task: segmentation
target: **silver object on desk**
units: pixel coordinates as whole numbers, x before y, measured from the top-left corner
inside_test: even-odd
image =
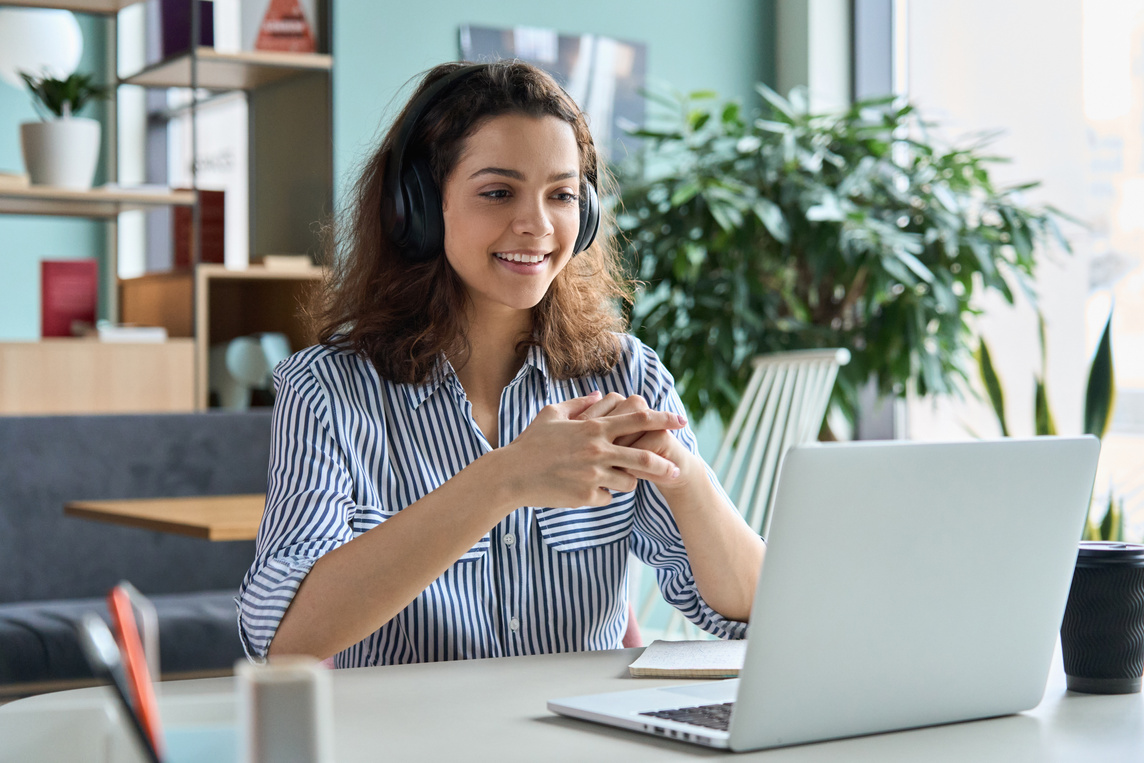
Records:
[[[238,685],[239,741],[241,763],[334,763],[332,697],[329,672],[316,659],[299,656],[277,658],[267,664],[253,664],[242,660],[235,666]]]

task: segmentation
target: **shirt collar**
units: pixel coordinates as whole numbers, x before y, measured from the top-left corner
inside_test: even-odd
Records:
[[[442,385],[448,381],[460,399],[464,399],[464,394],[456,377],[455,370],[442,352],[438,357],[437,361],[424,382],[420,384],[403,384],[411,407],[416,409]],[[542,348],[533,344],[528,349],[524,363],[514,379],[514,384],[532,369],[539,373],[544,393],[547,398],[549,377],[546,356]]]
[[[442,352],[425,380],[419,384],[413,383],[403,384],[410,404],[414,409],[418,408],[424,401],[437,391],[440,386],[448,380],[452,379],[452,384],[457,385],[455,370]]]
[[[538,371],[542,379],[546,390],[549,377],[546,356],[542,348],[538,345],[532,345],[528,349],[524,365],[521,372],[523,373],[526,368],[530,366]],[[518,372],[518,378],[522,375]]]

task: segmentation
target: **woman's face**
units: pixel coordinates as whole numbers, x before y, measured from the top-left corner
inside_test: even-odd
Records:
[[[541,300],[552,282],[571,257],[579,225],[579,151],[571,125],[555,117],[532,117],[512,113],[492,118],[466,140],[459,161],[444,184],[443,195],[446,258],[464,284],[477,315],[491,315],[487,312],[529,310]]]

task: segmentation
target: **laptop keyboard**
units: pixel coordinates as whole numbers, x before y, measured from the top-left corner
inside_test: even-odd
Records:
[[[655,717],[723,731],[728,730],[732,710],[734,702],[641,713],[643,715]]]

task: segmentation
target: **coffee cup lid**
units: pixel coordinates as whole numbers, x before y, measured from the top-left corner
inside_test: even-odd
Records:
[[[1144,566],[1144,544],[1128,543],[1113,541],[1080,541],[1077,564],[1121,564],[1135,566]]]

